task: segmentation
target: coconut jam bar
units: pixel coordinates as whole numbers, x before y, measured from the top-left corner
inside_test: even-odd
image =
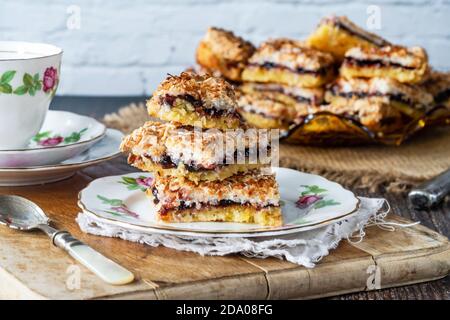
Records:
[[[243,81],[265,83],[276,83],[300,87],[318,87],[329,81],[333,74],[333,69],[334,61],[332,55],[307,47],[305,44],[298,41],[287,39],[277,39],[267,41],[260,46],[252,56],[242,74]]]
[[[280,92],[267,90],[261,91],[256,90],[240,95],[238,102],[238,111],[244,119],[251,127],[273,129],[277,128],[283,130],[287,130],[291,124],[295,123],[302,117],[317,111],[322,99],[323,94],[320,89],[310,91],[303,89],[301,98],[298,96],[294,97]],[[249,88],[241,88],[246,91]]]
[[[385,77],[392,78],[403,83],[422,83],[428,74],[428,60],[427,55],[424,49],[419,47],[408,48],[397,46],[386,46],[379,48],[351,48],[345,55],[345,59],[340,69],[340,74],[346,78],[361,77],[367,78],[376,77]]]
[[[343,114],[354,118],[359,121],[368,128],[378,131],[390,131],[398,129],[404,125],[403,120],[404,116],[414,119],[423,115],[429,108],[433,99],[431,95],[421,88],[417,86],[403,84],[389,78],[379,78],[365,79],[361,78],[349,79],[339,78],[332,84],[328,88],[325,95],[325,101],[330,104],[322,107],[322,109],[339,114]]]
[[[271,93],[274,98],[279,101],[292,105],[297,103],[313,105],[313,106],[321,104],[323,100],[324,92],[323,88],[307,88],[293,87],[280,84],[272,83],[252,83],[248,82],[239,86],[239,91],[245,94],[260,93],[265,93],[263,94]]]
[[[142,127],[137,129],[125,138],[121,145],[121,151],[129,153],[128,163],[144,171],[155,172],[162,176],[175,177],[183,176],[195,182],[213,180],[222,180],[236,174],[263,167],[269,165],[260,163],[263,158],[257,156],[259,148],[270,151],[269,136],[262,139],[256,135],[248,135],[242,130],[233,130],[226,132],[218,130],[212,130],[197,132],[169,123],[147,122]],[[270,159],[266,159],[268,163]]]
[[[154,201],[159,219],[165,222],[210,222],[214,221],[248,223],[254,223],[266,226],[282,226],[282,218],[280,206],[280,196],[275,178],[272,174],[266,175],[257,170],[243,174],[233,176],[221,181],[206,181],[200,184],[196,184],[190,180],[180,177],[175,178],[167,177],[156,177],[151,187],[147,191],[147,195]]]
[[[250,94],[241,95],[237,102],[239,106],[238,111],[249,126],[256,128],[277,129],[287,130],[291,122],[293,121],[297,114],[296,109],[292,106],[277,100],[267,94],[250,93]]]
[[[350,49],[354,47],[369,48],[389,45],[389,42],[378,36],[372,33],[370,33],[359,27],[352,22],[345,16],[332,16],[322,19],[317,28],[308,39],[307,42],[310,46],[323,51],[331,53],[338,61],[342,61],[346,52]]]
[[[223,79],[214,77],[209,75],[200,75],[189,72],[184,72],[177,76],[169,76],[166,80],[162,82],[154,93],[151,99],[147,101],[147,109],[150,116],[188,126],[194,126],[203,128],[232,129],[236,129],[240,127],[242,123],[239,115],[236,111],[237,104],[234,91],[231,85]]]
[[[432,94],[434,98],[434,102],[436,106],[445,107],[450,111],[450,72],[440,72],[434,71],[430,73],[430,77],[424,84],[425,89],[431,94]]]
[[[196,59],[198,64],[215,74],[217,71],[226,78],[233,81],[241,81],[241,73],[249,58],[253,53],[255,49],[251,43],[235,35],[231,32],[220,28],[210,27],[198,47],[196,53]]]

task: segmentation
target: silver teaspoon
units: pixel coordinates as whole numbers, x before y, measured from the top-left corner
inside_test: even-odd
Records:
[[[34,203],[22,197],[9,195],[0,195],[0,223],[14,229],[24,231],[29,231],[38,229],[43,231],[51,238],[54,245],[66,251],[75,259],[85,266],[104,281],[110,284],[117,285],[121,285],[129,283],[134,280],[134,275],[129,271],[73,237],[71,234],[65,231],[60,231],[54,228],[49,225],[50,221],[41,208]]]

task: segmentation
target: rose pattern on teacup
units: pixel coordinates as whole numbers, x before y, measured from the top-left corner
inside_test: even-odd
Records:
[[[63,50],[51,44],[13,41],[0,41],[0,150],[16,150],[26,148],[30,144],[32,137],[39,133],[45,120],[49,106],[57,90],[61,75],[61,61]],[[49,141],[50,144],[56,141]]]
[[[57,70],[56,69],[52,67],[49,67],[45,70],[43,80],[42,79],[43,84],[43,89],[46,93],[50,92],[54,89],[57,84],[58,80],[57,74]]]
[[[45,147],[49,147],[56,146],[62,143],[66,144],[75,143],[79,141],[84,133],[89,129],[85,128],[77,132],[72,132],[69,136],[65,137],[57,134],[53,136],[51,131],[46,131],[36,134],[32,139],[37,145]]]
[[[11,94],[13,91],[13,89],[10,83],[14,77],[16,73],[16,71],[10,70],[11,71],[6,71],[1,75],[0,80],[0,93],[7,94]]]
[[[24,73],[22,80],[22,84],[16,88],[12,88],[11,81],[16,77],[17,73],[15,70],[10,70],[3,72],[0,78],[0,94],[8,94],[23,95],[28,94],[33,97],[37,92],[42,90],[45,93],[54,96],[59,82],[58,72],[56,68],[52,67],[47,67],[44,72],[42,79],[38,72],[33,75],[28,73]]]

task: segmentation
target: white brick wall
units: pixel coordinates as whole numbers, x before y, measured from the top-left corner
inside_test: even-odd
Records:
[[[62,78],[59,95],[140,95],[150,93],[167,73],[177,73],[194,62],[194,49],[208,26],[212,25],[228,28],[256,43],[269,37],[284,36],[303,38],[313,30],[320,18],[331,13],[345,14],[359,24],[365,26],[367,18],[367,6],[375,4],[381,7],[381,29],[377,32],[394,42],[409,45],[422,45],[428,50],[432,64],[438,68],[450,70],[450,0],[384,0],[380,1],[330,0],[146,0],[0,0],[0,39],[50,42],[64,48]],[[72,4],[78,6],[81,11],[80,29],[67,29],[68,9]]]

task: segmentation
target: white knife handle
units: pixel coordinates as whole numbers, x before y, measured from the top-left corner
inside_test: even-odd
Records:
[[[123,285],[131,282],[134,280],[134,276],[131,272],[104,256],[87,245],[76,239],[69,233],[65,231],[59,231],[53,237],[53,244],[58,247],[68,252],[71,256],[90,270],[104,281],[113,285]]]

